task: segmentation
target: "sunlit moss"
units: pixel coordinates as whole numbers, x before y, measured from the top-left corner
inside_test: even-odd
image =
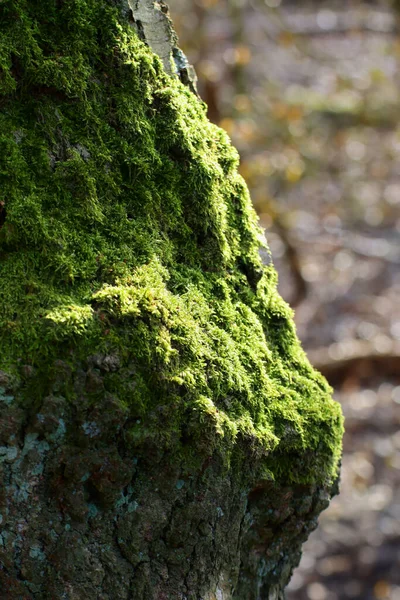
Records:
[[[237,172],[238,157],[226,134],[207,120],[204,105],[177,81],[164,74],[159,59],[137,38],[120,6],[106,0],[4,0],[0,7],[0,200],[5,204],[6,220],[0,230],[0,368],[18,375],[21,363],[35,366],[45,379],[46,367],[61,357],[73,364],[96,352],[117,353],[123,364],[135,365],[136,385],[118,394],[143,420],[140,431],[132,430],[132,436],[157,435],[162,444],[176,444],[188,414],[196,415],[200,437],[207,432],[211,450],[219,447],[229,454],[239,436],[251,439],[265,457],[266,473],[286,481],[326,482],[336,477],[342,432],[342,416],[324,379],[311,368],[297,340],[290,310],[277,294],[275,269],[262,266],[259,256],[260,235],[246,186]],[[145,416],[160,402],[177,406],[173,419],[164,423],[163,431],[152,432]]]

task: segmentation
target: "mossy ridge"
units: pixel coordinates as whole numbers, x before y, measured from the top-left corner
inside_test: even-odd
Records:
[[[268,468],[275,477],[302,482],[325,482],[336,478],[342,433],[342,417],[324,379],[311,368],[296,338],[291,311],[277,294],[274,268],[262,266],[259,256],[260,234],[245,184],[237,173],[238,157],[225,133],[207,121],[204,106],[187,89],[164,73],[158,58],[135,36],[119,3],[94,0],[7,0],[0,5],[1,44],[0,49],[0,200],[5,203],[6,221],[0,231],[0,318],[1,368],[13,371],[20,360],[37,365],[42,374],[55,358],[75,356],[84,359],[89,353],[118,351],[125,361],[135,361],[140,382],[129,401],[135,412],[144,415],[163,397],[177,397],[182,408],[162,434],[163,440],[178,436],[184,418],[180,412],[189,408],[213,423],[214,443],[230,448],[238,432],[252,438],[271,456]]]

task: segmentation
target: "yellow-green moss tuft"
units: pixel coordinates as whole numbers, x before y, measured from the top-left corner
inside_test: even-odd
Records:
[[[277,294],[274,268],[262,266],[259,256],[260,233],[246,187],[237,171],[238,157],[225,133],[207,120],[204,105],[177,81],[164,74],[159,59],[137,38],[118,2],[110,0],[4,0],[0,5],[0,202],[4,203],[6,219],[0,230],[0,368],[17,375],[21,364],[34,365],[43,375],[57,357],[73,362],[96,352],[117,353],[125,364],[135,364],[136,384],[118,395],[143,421],[142,430],[132,428],[132,436],[157,435],[164,445],[179,440],[188,414],[197,415],[200,437],[209,428],[212,446],[231,450],[239,436],[254,440],[255,447],[265,454],[264,468],[272,476],[286,481],[327,482],[336,478],[342,437],[342,416],[324,379],[311,368],[297,340],[290,309]],[[175,415],[160,432],[146,431],[146,415],[160,402],[176,406]]]

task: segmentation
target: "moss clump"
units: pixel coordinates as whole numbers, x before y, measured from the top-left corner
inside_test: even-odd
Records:
[[[4,221],[0,230],[0,368],[18,376],[21,364],[34,366],[40,375],[43,390],[55,359],[63,358],[73,365],[96,352],[118,355],[121,364],[134,365],[135,385],[120,388],[117,375],[110,373],[107,384],[141,424],[132,428],[133,439],[151,435],[166,447],[182,449],[183,429],[194,415],[197,425],[189,434],[230,455],[239,436],[251,439],[258,453],[264,453],[264,467],[271,476],[289,482],[328,482],[336,478],[342,434],[341,412],[322,376],[312,369],[296,337],[291,311],[277,294],[275,269],[262,266],[258,253],[261,235],[244,182],[237,173],[238,157],[224,132],[207,121],[204,105],[177,81],[164,74],[160,60],[137,38],[120,3],[110,0],[4,0],[0,5],[0,204]],[[152,430],[147,417],[159,404],[170,408],[163,429]]]

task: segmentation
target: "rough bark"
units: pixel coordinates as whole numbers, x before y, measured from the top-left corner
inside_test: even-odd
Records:
[[[162,0],[128,0],[129,5],[133,22],[139,36],[161,59],[165,70],[169,75],[176,76],[197,95],[197,89],[196,85],[197,77],[194,68],[189,63],[185,55],[178,45],[178,40],[169,15],[168,5]]]
[[[0,593],[2,599],[279,600],[301,553],[301,546],[335,490],[339,467],[342,426],[341,412],[322,376],[312,369],[297,340],[290,310],[277,294],[275,268],[263,265],[259,255],[261,236],[245,185],[237,172],[238,158],[225,133],[207,121],[203,103],[181,83],[172,63],[176,41],[162,3],[100,0],[6,0],[0,3],[0,285]],[[162,30],[162,58],[168,74],[150,47]]]
[[[112,599],[159,600],[163,598],[199,600],[224,599],[250,600],[283,598],[283,590],[300,556],[301,545],[315,527],[319,512],[326,507],[332,490],[328,485],[277,485],[269,480],[254,480],[256,455],[243,472],[228,469],[218,452],[210,453],[199,466],[189,471],[153,441],[133,442],[128,435],[131,416],[111,394],[103,393],[107,373],[119,374],[131,385],[132,371],[123,371],[113,356],[91,356],[86,367],[73,369],[61,360],[55,365],[53,388],[30,418],[16,403],[18,391],[3,373],[1,380],[3,390],[1,422],[1,472],[3,484],[0,505],[3,528],[0,539],[0,582],[3,598],[74,599]],[[66,388],[73,388],[80,401],[74,404],[66,399]],[[95,405],[86,396],[95,389],[102,391]],[[150,415],[162,423],[163,413]],[[243,442],[244,449],[250,457],[253,451]]]

